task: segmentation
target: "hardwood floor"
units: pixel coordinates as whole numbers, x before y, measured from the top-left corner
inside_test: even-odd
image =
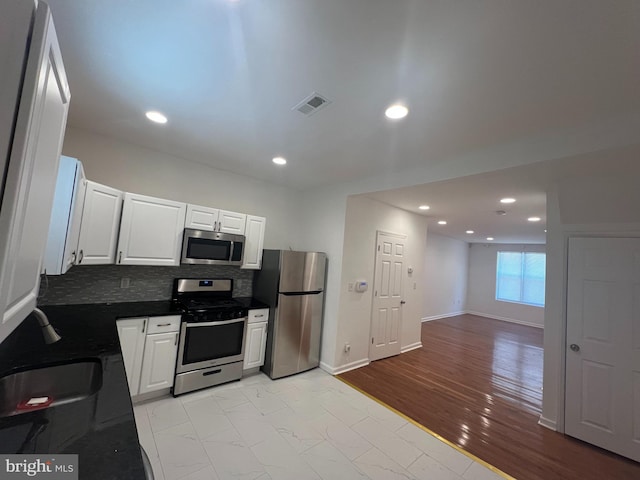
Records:
[[[374,362],[365,367],[344,373],[340,377],[404,414],[458,446],[519,480],[640,479],[640,464],[547,429],[538,425],[542,396],[542,330],[472,315],[460,316],[424,323],[422,327],[422,348],[397,356]]]

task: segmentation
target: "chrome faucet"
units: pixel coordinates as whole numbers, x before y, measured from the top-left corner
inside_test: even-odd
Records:
[[[51,344],[61,340],[61,336],[57,333],[49,322],[48,318],[45,313],[38,308],[34,308],[33,313],[37,317],[39,325],[42,329],[42,333],[46,344]]]

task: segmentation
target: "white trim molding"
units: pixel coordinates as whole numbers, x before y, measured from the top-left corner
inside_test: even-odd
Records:
[[[421,322],[426,322],[440,319],[447,318],[464,314],[469,312],[463,311],[457,311],[459,312],[455,312],[438,315],[430,316],[426,317],[422,317]]]
[[[401,353],[405,353],[422,347],[422,342],[416,342],[414,343],[401,348]]]
[[[557,426],[556,422],[546,418],[541,415],[539,418],[538,424],[544,427],[554,431],[557,431]]]
[[[336,367],[332,367],[324,362],[320,362],[320,368],[328,373],[333,375],[337,375],[352,370],[368,365],[370,362],[368,358],[363,359],[359,360],[340,366]]]
[[[467,311],[463,313],[485,317],[498,320],[513,323],[544,329],[543,325],[511,318],[494,315],[473,311]]]

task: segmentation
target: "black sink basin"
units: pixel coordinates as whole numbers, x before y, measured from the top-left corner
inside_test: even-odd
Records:
[[[0,378],[0,417],[6,417],[82,400],[97,392],[102,387],[102,368],[100,360],[84,360],[35,368],[14,373]]]

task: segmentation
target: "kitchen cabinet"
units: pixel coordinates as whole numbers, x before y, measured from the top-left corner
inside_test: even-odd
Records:
[[[66,123],[70,94],[68,83],[49,8],[44,2],[25,2],[21,0],[3,0],[0,18],[0,64],[2,68],[0,81],[0,193],[0,341],[7,337],[36,307],[42,261],[46,244],[57,170]]]
[[[145,342],[145,348],[140,379],[140,383],[139,394],[149,393],[153,391],[172,387],[174,379],[176,359],[178,348],[178,340],[179,334],[177,331],[172,333],[163,333],[147,335]]]
[[[245,247],[243,261],[241,268],[246,269],[260,269],[262,262],[262,255],[264,238],[266,223],[266,218],[251,215],[247,215],[245,233]]]
[[[121,319],[116,322],[119,339],[130,393],[132,396],[138,393],[143,356],[145,344],[146,330],[148,318],[132,318],[130,319]]]
[[[174,379],[179,336],[180,320],[180,315],[142,318],[121,319],[116,322],[131,396],[148,393],[154,391],[172,387]]]
[[[188,204],[187,209],[185,223],[185,228],[188,228],[241,235],[245,235],[246,214],[217,209],[210,207]]]
[[[186,204],[169,200],[125,192],[118,245],[117,264],[130,265],[179,265],[186,211]]]
[[[51,275],[58,275],[63,274],[76,263],[82,213],[84,204],[86,185],[86,180],[81,162],[74,158],[61,156],[59,165],[48,235],[42,269],[44,273]]]
[[[116,244],[123,199],[123,192],[108,186],[102,185],[92,181],[87,181],[79,234],[77,264],[82,265],[113,264],[115,260]]]
[[[245,352],[243,364],[243,369],[246,370],[264,365],[267,334],[267,329],[269,309],[255,309],[249,311],[248,320],[248,326],[245,339]]]

